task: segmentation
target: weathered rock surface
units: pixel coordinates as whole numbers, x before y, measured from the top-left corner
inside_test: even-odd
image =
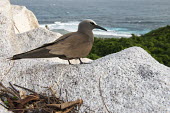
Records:
[[[12,5],[11,4],[13,17],[13,22],[15,33],[21,33],[34,29],[39,27],[38,21],[34,14],[24,6]]]
[[[10,40],[9,40],[12,36],[13,38],[14,33],[13,29],[12,20],[11,8],[10,4],[8,0],[2,0],[0,3],[0,49],[1,47],[0,52],[0,57],[5,56],[9,54],[10,54],[11,48]]]
[[[10,72],[3,78],[3,82],[7,84],[7,82],[11,81],[14,83],[37,90],[41,91],[43,90],[42,86],[50,86],[55,84],[59,85],[54,89],[62,89],[62,97],[65,98],[65,89],[67,89],[68,93],[69,100],[74,100],[81,97],[84,101],[84,105],[89,106],[91,110],[93,110],[96,112],[106,112],[104,105],[105,104],[111,112],[116,112],[120,113],[125,112],[143,112],[147,113],[154,112],[169,112],[170,98],[170,83],[169,85],[170,77],[170,68],[160,64],[155,60],[145,51],[141,48],[137,47],[133,47],[117,53],[109,55],[100,59],[94,61],[90,64],[81,65],[77,65],[57,64],[56,62],[37,60],[23,60],[15,61],[13,67],[12,62],[1,60],[1,64],[11,65],[3,71],[5,72],[12,66]],[[82,112],[85,108],[87,107],[82,107]],[[103,98],[105,103],[102,102],[102,98]],[[99,79],[100,81],[100,88],[99,85]],[[101,96],[100,92],[102,92],[102,96]]]
[[[18,42],[16,46],[14,47],[18,46],[17,50],[16,48],[14,48],[16,52],[14,53],[17,54],[23,52],[25,52],[29,50],[34,49],[37,47],[39,47],[46,43],[47,43],[51,42],[55,40],[59,37],[61,36],[61,34],[53,32],[50,31],[42,28],[37,28],[33,30],[30,30],[30,31],[20,34],[18,34],[16,38],[17,38],[17,42]]]
[[[10,61],[5,58],[8,57],[12,54],[23,52],[34,48],[39,46],[45,43],[50,42],[56,39],[60,35],[41,28],[38,28],[21,34],[15,35],[12,27],[10,6],[8,0],[3,0],[0,4],[0,21],[1,23],[4,17],[9,19],[2,24],[4,28],[0,27],[1,36],[0,41],[1,46],[0,55],[0,81],[7,85],[10,81],[19,85],[30,88],[37,91],[44,91],[43,87],[55,85],[52,87],[57,90],[61,89],[61,97],[66,99],[66,94],[65,89],[67,89],[68,95],[68,100],[75,100],[81,97],[84,101],[84,104],[81,109],[82,113],[84,111],[90,112],[87,108],[88,105],[89,108],[97,113],[107,113],[106,107],[110,112],[121,113],[128,113],[130,112],[135,113],[170,112],[170,83],[169,85],[170,77],[170,68],[163,65],[159,63],[149,55],[146,51],[139,47],[132,47],[116,53],[107,56],[94,61],[90,64],[79,65],[71,65],[58,63],[55,58],[51,59],[26,59],[14,61]],[[0,113],[8,113],[4,109],[0,106]]]

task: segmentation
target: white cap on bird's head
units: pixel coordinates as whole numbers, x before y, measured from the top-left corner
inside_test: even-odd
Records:
[[[85,19],[87,20],[83,20],[83,21],[79,23],[78,30],[79,31],[87,31],[91,30],[91,31],[96,28],[97,29],[99,29],[107,31],[106,29],[96,24],[96,22],[90,19]]]

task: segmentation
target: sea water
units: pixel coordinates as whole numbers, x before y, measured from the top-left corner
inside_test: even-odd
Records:
[[[76,31],[78,26],[79,22],[85,19],[93,19],[99,25],[106,28],[109,31],[94,30],[95,36],[102,37],[130,37],[131,34],[140,35],[144,34],[152,30],[160,27],[165,26],[170,24],[170,0],[11,0],[11,4],[23,5],[27,7],[28,9],[32,10],[38,19],[39,23],[43,26],[48,25],[51,30],[64,34],[68,32],[72,32]]]

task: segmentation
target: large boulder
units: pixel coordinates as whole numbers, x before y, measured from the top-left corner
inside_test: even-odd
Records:
[[[1,0],[0,5],[0,49],[1,47],[0,52],[0,57],[6,56],[6,55],[10,54],[11,50],[11,41],[10,39],[14,36],[14,32],[13,28],[12,19],[11,6],[8,0]]]
[[[33,13],[24,6],[12,5],[11,4],[13,17],[13,22],[15,33],[21,33],[26,32],[39,27],[39,24],[37,19]]]
[[[43,87],[50,86],[57,84],[54,88],[58,91],[61,89],[61,97],[64,98],[66,97],[65,88],[68,93],[69,100],[75,100],[78,98],[84,99],[84,105],[81,110],[83,112],[88,106],[92,111],[99,112],[106,112],[106,106],[109,111],[118,113],[129,112],[135,112],[133,113],[143,112],[147,113],[154,112],[169,112],[170,98],[170,87],[169,83],[170,79],[170,68],[163,65],[159,63],[149,55],[146,51],[141,48],[137,47],[133,47],[124,50],[120,52],[113,54],[107,56],[94,61],[90,64],[79,65],[57,64],[56,62],[40,60],[19,60],[14,63],[0,59],[0,62],[6,65],[10,63],[10,65],[5,69],[1,67],[0,68],[4,70],[5,75],[1,80],[6,84],[10,81],[19,85],[27,87],[40,92],[44,90]]]
[[[15,49],[16,52],[14,53],[17,54],[23,52],[30,51],[28,50],[34,49],[43,45],[43,44],[51,42],[55,40],[61,36],[61,34],[59,33],[52,32],[46,29],[42,28],[38,28],[31,30],[27,32],[16,35],[17,41],[18,42],[16,46],[14,47],[18,46],[17,50],[16,48],[12,48]]]

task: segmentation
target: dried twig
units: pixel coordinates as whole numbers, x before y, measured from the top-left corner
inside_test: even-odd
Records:
[[[73,108],[74,110],[74,106],[70,108],[63,112],[63,113],[67,113],[71,111]]]
[[[10,109],[8,107],[1,103],[0,104],[0,105],[7,109]]]
[[[43,94],[45,95],[39,94],[36,92],[27,88],[14,84],[14,86],[10,83],[9,82],[10,86],[11,87],[7,88],[1,83],[0,84],[1,89],[0,92],[0,98],[5,98],[1,101],[4,102],[4,106],[3,104],[0,104],[2,106],[9,110],[14,112],[15,113],[35,113],[33,112],[40,113],[77,113],[79,112],[78,105],[80,108],[80,105],[84,102],[80,99],[79,99],[75,101],[67,102],[63,102],[65,101],[61,100],[54,95],[56,94],[55,91],[51,88],[49,88],[51,95]],[[21,96],[18,91],[15,87],[18,87],[28,91],[29,94],[23,94],[26,95],[21,98]],[[16,95],[18,95],[18,93],[20,98],[16,98]]]
[[[15,88],[14,87],[11,83],[10,81],[9,83],[11,87],[15,92],[19,93],[19,91]]]
[[[18,98],[19,98],[18,95],[11,91],[7,88],[0,82],[0,86],[5,89],[1,89],[1,91],[7,92],[17,97]]]
[[[20,94],[18,93],[20,93],[17,89],[13,87],[13,86],[9,81],[9,83],[11,87],[9,87],[17,96],[17,97],[21,99],[20,96]]]
[[[32,93],[37,94],[36,92],[27,88],[14,84],[14,86],[21,88],[28,91]]]
[[[63,109],[73,106],[77,104],[82,104],[83,102],[83,100],[79,99],[75,101],[67,102],[60,104],[47,104],[47,106],[59,108],[63,110]]]

